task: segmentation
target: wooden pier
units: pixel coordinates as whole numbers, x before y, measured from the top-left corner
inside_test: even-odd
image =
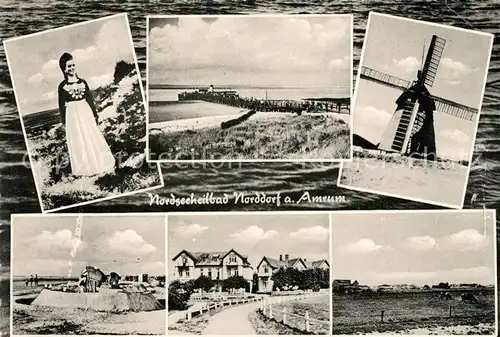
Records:
[[[301,101],[289,100],[266,100],[251,98],[244,98],[239,96],[236,91],[231,90],[217,91],[198,90],[193,92],[183,92],[178,95],[178,101],[193,100],[199,100],[236,107],[239,108],[252,110],[260,112],[276,112],[295,113],[299,114],[303,112],[325,112],[350,113],[350,98],[308,98]]]

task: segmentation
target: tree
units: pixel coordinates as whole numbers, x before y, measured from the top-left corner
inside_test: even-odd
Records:
[[[244,288],[247,290],[249,286],[248,282],[244,277],[240,276],[233,276],[228,278],[223,281],[222,286],[223,291],[227,291],[230,289],[235,289]]]
[[[215,284],[213,280],[207,276],[203,275],[200,276],[200,277],[195,280],[193,285],[194,289],[201,289],[204,291],[209,291]]]
[[[258,288],[258,283],[259,285],[258,279],[258,275],[259,274],[255,273],[254,272],[252,280],[253,284],[252,291],[253,293],[257,293],[259,289]]]
[[[126,76],[134,70],[135,70],[135,65],[122,60],[116,63],[114,74],[114,83],[117,84]]]
[[[181,282],[177,280],[169,283],[168,302],[168,306],[169,310],[184,310],[188,307],[187,303],[189,301],[192,290],[186,289],[186,284],[181,283]]]

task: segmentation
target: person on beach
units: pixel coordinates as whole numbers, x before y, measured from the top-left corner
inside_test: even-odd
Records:
[[[62,123],[65,127],[65,131],[72,173],[76,176],[89,176],[101,174],[112,171],[115,166],[115,160],[111,151],[105,139],[98,126],[98,117],[90,89],[86,81],[78,76],[76,72],[75,63],[72,55],[68,53],[63,53],[59,60],[59,65],[65,79],[59,84],[58,89],[59,111]]]
[[[33,275],[31,275],[30,278],[30,286],[33,286],[34,280]]]
[[[38,286],[38,276],[36,273],[35,277],[34,281],[35,279],[35,286]]]

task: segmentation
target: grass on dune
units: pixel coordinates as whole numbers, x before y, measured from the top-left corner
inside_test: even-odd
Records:
[[[161,153],[161,159],[283,159],[333,159],[348,158],[350,145],[349,127],[344,121],[336,119],[334,116],[309,114],[300,116],[290,115],[275,119],[252,119],[233,127],[227,129],[215,128],[208,128],[150,135],[150,143],[151,153],[157,156]]]

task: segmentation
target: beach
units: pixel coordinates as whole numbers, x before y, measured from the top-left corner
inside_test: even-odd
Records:
[[[13,291],[13,334],[31,335],[38,334],[83,334],[87,335],[100,334],[132,334],[139,335],[146,334],[165,335],[166,317],[165,310],[141,311],[137,312],[129,311],[124,312],[100,311],[71,307],[41,306],[30,305],[44,288],[39,286],[32,289]],[[156,287],[154,295],[161,302],[165,303],[165,288]]]
[[[344,164],[341,172],[340,185],[344,187],[350,187],[366,191],[382,193],[386,195],[398,196],[451,205],[461,205],[463,199],[468,167],[454,162],[435,162],[399,156],[391,156],[386,158],[374,156],[361,158],[355,155],[352,162]]]
[[[348,158],[350,147],[349,115],[333,113],[305,113],[300,115],[288,113],[275,113],[257,112],[244,120],[226,128],[221,128],[221,123],[240,119],[250,112],[235,116],[231,115],[193,118],[181,120],[156,123],[149,125],[150,135],[150,147],[151,159],[156,160],[161,153],[161,160],[216,159],[234,160],[239,159],[247,160],[292,159],[322,159],[331,160]]]

